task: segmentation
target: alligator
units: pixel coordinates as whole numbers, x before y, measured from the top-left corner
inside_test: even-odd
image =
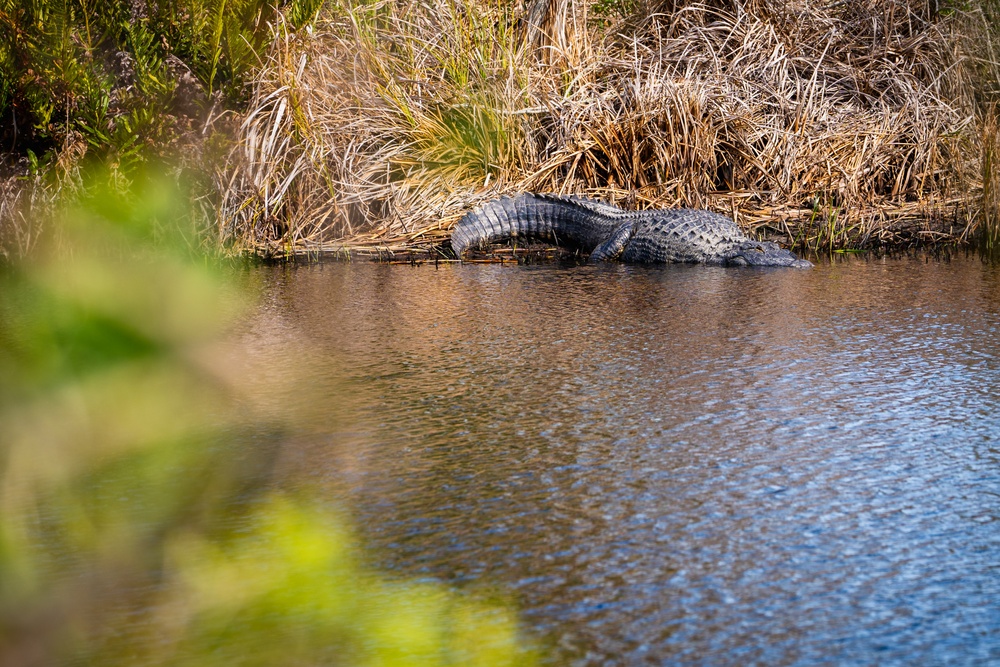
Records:
[[[591,261],[622,261],[628,263],[701,263],[734,266],[784,266],[806,268],[813,265],[774,243],[749,239],[730,218],[710,211],[699,209],[672,209],[627,211],[595,199],[573,196],[525,193],[513,197],[504,196],[474,209],[463,216],[452,232],[451,244],[457,258],[461,258],[470,247],[480,247],[512,238],[536,239],[588,254]]]

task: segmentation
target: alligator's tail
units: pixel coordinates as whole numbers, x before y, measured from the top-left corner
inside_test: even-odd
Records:
[[[616,216],[625,213],[618,208],[592,200],[554,195],[522,194],[515,197],[505,196],[476,208],[462,218],[452,232],[451,245],[457,257],[461,257],[468,248],[506,240],[513,237],[540,240],[564,247],[590,252],[609,237],[617,225]]]

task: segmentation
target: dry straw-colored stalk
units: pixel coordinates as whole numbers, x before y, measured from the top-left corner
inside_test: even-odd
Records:
[[[988,255],[994,257],[1000,256],[1000,109],[995,103],[987,110],[982,127],[982,213],[981,222],[983,229],[980,235],[981,248]]]
[[[252,108],[243,122],[240,146],[223,178],[222,239],[267,254],[350,248],[401,249],[439,245],[462,212],[491,197],[523,190],[589,194],[631,207],[702,206],[725,212],[754,234],[783,236],[801,246],[824,249],[965,238],[982,208],[984,131],[970,51],[977,23],[965,15],[930,12],[927,4],[898,0],[830,3],[822,8],[801,2],[640,3],[616,18],[588,16],[588,3],[577,0],[532,0],[524,7],[487,0],[430,0],[426,3],[345,1],[331,6],[315,30],[294,35],[280,29],[255,87]]]

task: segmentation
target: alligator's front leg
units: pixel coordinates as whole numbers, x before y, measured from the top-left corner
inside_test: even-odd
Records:
[[[634,233],[635,220],[629,220],[618,226],[613,232],[610,237],[595,248],[591,253],[589,258],[591,262],[608,261],[613,261],[618,259],[627,246]]]

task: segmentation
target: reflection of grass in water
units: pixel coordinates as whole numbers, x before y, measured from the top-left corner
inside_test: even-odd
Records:
[[[260,496],[280,426],[276,417],[250,417],[238,410],[237,382],[206,350],[246,300],[217,269],[189,257],[183,238],[171,238],[183,213],[165,188],[154,187],[137,197],[108,191],[64,213],[59,240],[40,247],[36,256],[0,271],[0,663],[26,665],[79,659],[96,664],[360,664],[365,665],[524,664],[529,656],[518,646],[515,617],[502,606],[490,606],[434,585],[391,582],[358,562],[348,527],[336,516],[288,497]]]

